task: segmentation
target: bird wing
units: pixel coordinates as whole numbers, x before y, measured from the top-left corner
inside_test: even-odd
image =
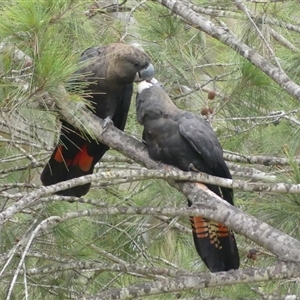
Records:
[[[215,176],[231,179],[232,177],[223,157],[223,150],[213,130],[208,122],[204,120],[200,117],[188,112],[184,112],[181,116],[179,120],[179,130],[181,134],[196,151],[201,155],[204,160],[209,166],[211,171],[209,174]],[[222,198],[228,202],[233,205],[233,194],[232,189],[228,188],[221,187],[222,194],[223,194]]]
[[[179,129],[180,133],[188,142],[203,158],[209,166],[216,169],[223,160],[223,151],[219,142],[214,132],[208,122],[197,116],[191,113],[185,112],[180,116],[179,123]]]

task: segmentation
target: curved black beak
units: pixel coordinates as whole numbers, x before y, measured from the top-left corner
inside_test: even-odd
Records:
[[[143,69],[137,73],[137,75],[134,81],[136,82],[143,81],[143,80],[150,81],[154,76],[154,67],[151,63],[144,69]]]

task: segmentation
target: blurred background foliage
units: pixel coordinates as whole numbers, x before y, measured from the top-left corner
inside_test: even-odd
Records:
[[[13,204],[21,195],[40,186],[39,175],[57,138],[59,121],[55,112],[36,104],[47,100],[44,93],[56,91],[58,85],[65,83],[78,68],[78,57],[87,47],[121,41],[140,44],[151,57],[156,69],[156,76],[163,84],[178,107],[200,114],[210,121],[227,153],[243,155],[262,155],[288,158],[290,163],[285,166],[243,165],[265,173],[267,182],[269,174],[275,176],[278,182],[300,183],[299,167],[292,160],[299,155],[299,104],[267,76],[235,52],[203,33],[155,2],[123,1],[121,6],[115,1],[47,0],[0,0],[0,204],[2,210]],[[36,268],[39,270],[49,268],[49,272],[38,271],[34,274],[18,278],[9,299],[71,299],[109,289],[154,279],[153,275],[143,276],[108,271],[86,270],[78,268],[63,269],[81,262],[102,263],[135,263],[142,266],[156,266],[189,271],[207,271],[194,248],[188,218],[116,215],[71,218],[44,232],[34,239],[21,270]],[[25,209],[2,227],[0,236],[1,266],[7,275],[1,280],[0,298],[5,300],[22,252],[13,250],[20,239],[34,230],[42,221],[51,216],[63,216],[67,213],[94,208],[104,203],[108,205],[181,207],[187,205],[184,197],[163,181],[149,180],[122,184],[113,181],[95,186],[85,198],[93,200],[92,204],[43,199],[34,206]],[[206,17],[217,24],[224,24],[243,41],[274,63],[278,62],[294,82],[299,83],[299,31],[289,29],[288,23],[298,26],[299,1],[246,3],[264,39],[259,36],[252,22],[229,1],[193,1]],[[235,191],[235,204],[248,213],[299,239],[300,200],[298,195]],[[286,281],[236,285],[149,297],[145,299],[270,299],[263,296],[294,294],[300,296],[299,283]],[[236,236],[243,267],[267,267],[276,261],[274,256],[242,236]],[[101,171],[125,169],[140,169],[139,165],[129,161],[111,149],[99,165]],[[142,128],[136,123],[134,98],[125,132],[141,139]],[[274,37],[273,30],[291,42],[294,48],[278,42]],[[80,91],[76,95],[74,99],[80,102]],[[222,13],[222,18],[215,14]]]

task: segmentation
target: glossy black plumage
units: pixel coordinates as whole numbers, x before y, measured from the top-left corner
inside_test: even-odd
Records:
[[[138,122],[144,126],[143,137],[145,142],[150,156],[156,160],[171,165],[175,166],[184,171],[197,171],[224,178],[232,178],[227,166],[223,158],[223,150],[216,136],[208,122],[202,119],[201,117],[189,112],[181,110],[176,107],[163,88],[158,84],[154,84],[147,82],[139,83],[136,104]],[[191,221],[195,246],[199,255],[207,266],[212,272],[223,271],[239,268],[239,255],[233,232],[222,224],[199,217],[191,217]],[[232,189],[206,184],[209,189],[233,205],[233,193]],[[188,202],[189,207],[192,204]]]
[[[100,118],[110,118],[116,127],[122,130],[124,129],[131,100],[133,88],[133,83],[136,77],[137,73],[142,74],[150,65],[150,59],[144,52],[137,48],[124,44],[116,44],[118,43],[100,47],[95,47],[87,49],[81,56],[81,61],[91,61],[86,65],[80,69],[70,81],[71,85],[77,82],[86,82],[84,90],[86,95],[85,98],[89,101],[91,105],[90,109]],[[87,135],[83,136],[81,132],[68,123],[63,121],[59,142],[43,171],[41,175],[41,181],[46,186],[63,181],[92,173],[95,165],[110,147],[98,142]],[[86,194],[89,190],[91,184],[87,184],[71,188],[58,193],[63,195],[79,197]]]

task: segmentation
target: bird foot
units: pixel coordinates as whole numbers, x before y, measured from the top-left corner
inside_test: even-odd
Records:
[[[111,118],[110,117],[106,117],[104,120],[103,127],[103,131],[104,131],[110,126],[114,125],[114,124]]]
[[[163,169],[166,170],[170,170],[173,168],[169,166],[164,164],[162,161],[160,161],[158,162],[159,166],[163,165]]]
[[[198,171],[200,170],[196,170],[198,169],[192,164],[194,163],[190,163],[188,167],[188,171],[200,172]]]

